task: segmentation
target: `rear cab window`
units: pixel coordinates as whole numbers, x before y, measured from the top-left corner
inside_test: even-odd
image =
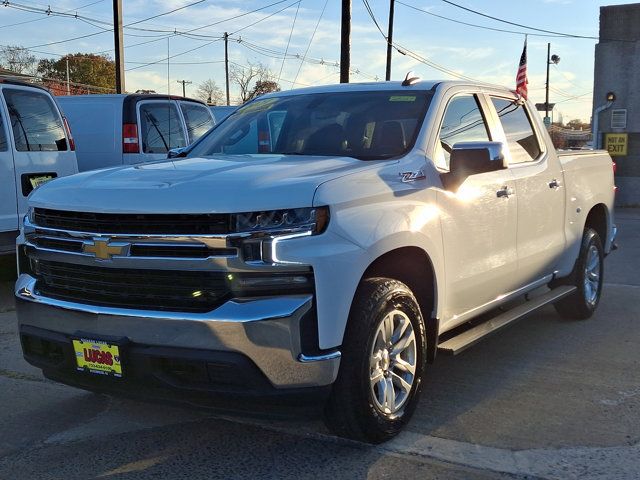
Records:
[[[192,102],[180,102],[180,107],[186,123],[188,138],[189,136],[189,143],[195,142],[211,128],[214,126],[214,121],[209,109],[203,105]]]
[[[503,98],[492,97],[491,100],[495,108],[506,137],[508,147],[511,157],[510,164],[519,164],[537,161],[542,153],[539,139],[536,134],[527,111],[524,104]]]
[[[4,88],[3,93],[9,113],[9,119],[13,133],[16,151],[64,151],[68,149],[63,123],[58,111],[49,95],[38,91],[8,88]]]
[[[170,149],[185,147],[187,144],[184,131],[182,121],[178,112],[175,102],[159,101],[144,101],[139,104],[139,114],[140,136],[142,143],[142,149],[143,153],[167,153]]]

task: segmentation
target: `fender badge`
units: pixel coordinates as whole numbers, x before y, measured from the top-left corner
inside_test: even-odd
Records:
[[[415,171],[398,173],[401,178],[402,183],[406,183],[413,182],[418,180],[422,180],[426,178],[426,176],[422,169]]]

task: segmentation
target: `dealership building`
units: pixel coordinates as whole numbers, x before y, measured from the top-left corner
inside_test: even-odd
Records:
[[[599,41],[595,48],[593,117],[594,143],[602,148],[608,149],[617,164],[616,184],[619,188],[617,196],[617,206],[640,206],[640,3],[626,5],[606,6],[600,8],[600,24]]]

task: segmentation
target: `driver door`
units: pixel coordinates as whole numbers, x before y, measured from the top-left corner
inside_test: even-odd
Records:
[[[446,299],[442,326],[448,328],[478,314],[492,305],[494,300],[513,289],[517,265],[516,235],[517,231],[517,202],[515,194],[515,182],[509,169],[470,175],[455,191],[442,189],[437,191],[437,201],[441,213],[446,275]],[[487,120],[484,98],[477,95],[464,93],[453,96],[448,102],[441,123],[434,161],[437,167],[443,171],[448,170],[448,159],[454,145],[460,142],[492,140],[491,128]],[[506,190],[510,191],[509,195],[498,194]]]

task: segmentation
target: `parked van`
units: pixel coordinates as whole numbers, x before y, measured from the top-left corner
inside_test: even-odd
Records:
[[[202,102],[188,98],[153,94],[116,94],[112,95],[85,95],[57,97],[62,109],[70,124],[76,140],[78,161],[80,171],[146,162],[166,158],[169,150],[191,144],[209,130],[215,123],[208,107]]]
[[[27,210],[27,196],[40,185],[54,178],[73,174],[78,172],[73,140],[67,124],[50,92],[45,88],[0,77],[0,256],[15,254],[15,244],[21,221]]]

